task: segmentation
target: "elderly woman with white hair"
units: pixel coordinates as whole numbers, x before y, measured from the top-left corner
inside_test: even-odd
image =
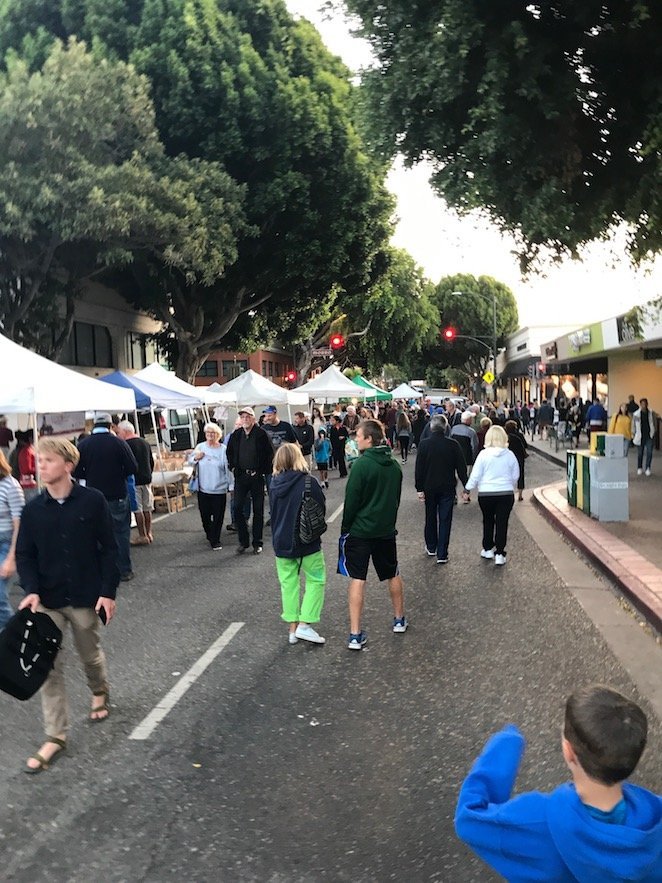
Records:
[[[478,487],[478,500],[483,516],[483,540],[481,556],[486,559],[494,559],[496,565],[506,565],[506,547],[509,516],[514,504],[514,491],[517,485],[520,472],[517,459],[508,446],[508,435],[502,426],[492,425],[485,435],[484,447],[477,456],[463,495],[466,501],[473,487]]]
[[[198,503],[202,525],[212,550],[221,550],[221,533],[225,511],[227,491],[233,490],[233,476],[228,465],[226,446],[221,442],[222,430],[218,424],[209,422],[204,427],[205,441],[197,445],[187,461],[196,465],[198,484]]]

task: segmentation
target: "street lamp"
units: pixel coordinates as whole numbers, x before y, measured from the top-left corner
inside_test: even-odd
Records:
[[[471,294],[479,297],[489,302],[491,299],[493,312],[493,339],[492,344],[493,372],[496,382],[497,370],[497,309],[496,294],[492,292],[491,296],[477,292],[472,292]],[[461,291],[454,291],[450,294],[454,296],[463,296],[466,294]]]

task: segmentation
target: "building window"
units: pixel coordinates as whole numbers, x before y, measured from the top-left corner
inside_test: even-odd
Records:
[[[273,377],[273,361],[269,361],[268,364],[268,375],[269,377]]]
[[[233,379],[243,373],[248,369],[248,361],[245,359],[235,359],[231,360],[222,360],[222,376],[227,379]]]
[[[107,328],[103,326],[80,322],[74,322],[69,339],[62,351],[60,358],[62,364],[84,367],[97,367],[108,368],[113,367],[111,336]]]
[[[127,364],[130,369],[139,370],[154,362],[159,361],[159,350],[156,342],[150,335],[138,333],[129,332],[127,336],[128,354]]]
[[[218,360],[207,360],[201,367],[196,376],[201,377],[218,377]]]
[[[262,362],[262,376],[266,377],[267,375],[267,361],[263,359]]]

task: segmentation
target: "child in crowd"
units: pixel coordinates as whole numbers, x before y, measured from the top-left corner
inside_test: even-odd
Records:
[[[513,724],[491,737],[461,787],[455,821],[457,834],[488,864],[509,881],[582,881],[600,883],[620,881],[662,881],[662,797],[625,781],[635,769],[645,747],[647,736],[647,718],[639,706],[608,687],[596,685],[577,690],[567,699],[561,752],[574,780],[549,793],[529,792],[510,799],[525,745],[524,737]]]
[[[320,476],[320,481],[323,487],[329,489],[328,475],[329,462],[331,455],[331,444],[327,437],[324,429],[320,429],[314,446],[315,450],[315,457],[316,463]]]

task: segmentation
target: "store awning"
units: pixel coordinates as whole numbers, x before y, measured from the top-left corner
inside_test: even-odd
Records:
[[[541,360],[531,355],[510,361],[500,375],[502,379],[518,377],[528,377],[528,369],[531,365],[535,367]]]

